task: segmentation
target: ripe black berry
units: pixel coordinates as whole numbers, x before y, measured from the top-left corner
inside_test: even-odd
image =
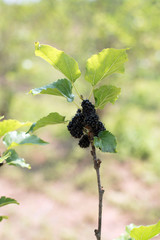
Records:
[[[86,135],[82,135],[84,136],[80,139],[79,144],[79,145],[81,148],[85,148],[89,147],[90,143],[88,136],[89,135],[84,134]]]
[[[82,107],[82,114],[83,112],[84,116],[87,116],[91,114],[95,114],[95,108],[93,104],[88,100],[83,100],[81,105]]]
[[[98,115],[96,114],[92,114],[90,115],[85,117],[84,122],[84,124],[91,127],[92,128],[94,128],[96,126],[99,119]]]
[[[82,110],[80,109],[78,109],[75,115],[69,123],[67,127],[71,135],[76,138],[81,138],[79,142],[80,147],[84,148],[89,146],[90,144],[90,142],[88,138],[88,135],[83,135],[86,130],[88,131],[86,132],[91,132],[94,136],[98,136],[99,132],[106,130],[102,122],[100,122],[94,106],[90,101],[86,99],[87,100],[83,100],[81,104],[82,108]]]
[[[94,136],[98,136],[98,135],[101,131],[105,131],[106,129],[104,126],[102,122],[98,121],[95,127],[92,128],[94,135]]]
[[[83,122],[84,118],[82,113],[80,112],[81,110],[79,109],[76,114],[69,123],[67,127],[72,136],[76,138],[80,138],[83,134]]]
[[[78,108],[77,113],[81,113],[81,109],[79,109]]]

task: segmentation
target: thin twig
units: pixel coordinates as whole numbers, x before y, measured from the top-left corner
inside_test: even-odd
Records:
[[[96,229],[94,230],[96,238],[98,239],[96,240],[101,240],[101,235],[102,219],[102,205],[104,190],[102,186],[101,185],[100,170],[100,166],[101,162],[100,159],[97,158],[96,153],[96,149],[94,145],[93,140],[91,140],[91,145],[92,149],[91,154],[93,157],[94,167],[96,171],[97,179],[98,189],[99,197],[99,201],[98,218],[98,229]]]

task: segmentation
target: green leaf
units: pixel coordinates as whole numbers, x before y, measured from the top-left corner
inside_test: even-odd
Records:
[[[31,169],[31,168],[30,164],[26,163],[24,159],[19,157],[15,150],[13,149],[8,150],[6,153],[9,153],[7,152],[11,153],[9,157],[6,159],[6,163],[9,165],[19,166],[25,168]]]
[[[6,216],[0,216],[0,222],[4,219],[8,219],[8,217]]]
[[[4,118],[4,116],[0,116],[0,120]]]
[[[72,102],[74,99],[74,95],[72,93],[72,86],[71,82],[66,79],[61,79],[57,80],[58,81],[52,83],[39,88],[32,89],[29,93],[32,93],[33,95],[40,94],[48,94],[60,96],[66,97],[68,102]]]
[[[136,227],[131,230],[130,235],[132,237],[136,240],[148,240],[159,234],[160,234],[160,220],[158,223],[153,225],[143,226]]]
[[[3,139],[3,142],[7,148],[8,149],[12,148],[19,145],[31,145],[35,144],[42,145],[49,144],[46,142],[34,135],[30,135],[29,133],[13,131],[14,132],[10,132],[5,135]]]
[[[101,131],[98,136],[99,137],[94,137],[94,143],[95,147],[99,148],[102,152],[105,152],[116,153],[116,139],[114,135],[113,135],[108,131]]]
[[[29,131],[33,132],[38,129],[48,125],[54,124],[65,123],[65,116],[63,116],[56,112],[52,112],[54,113],[51,113],[47,116],[40,119],[36,122],[32,124],[32,125],[28,132],[31,132]]]
[[[3,195],[0,199],[0,207],[10,204],[19,204],[16,200],[11,198],[7,198],[4,196]]]
[[[0,157],[0,163],[1,163],[8,158],[11,154],[12,153],[7,152],[9,153],[4,153],[6,154],[2,155],[2,157]]]
[[[124,64],[127,60],[127,56],[126,51],[128,49],[118,49],[108,48],[101,51],[101,52],[96,55],[90,56],[92,57],[88,59],[86,66],[86,70],[85,79],[93,85],[91,86],[94,86],[103,79],[114,73],[124,73]]]
[[[95,107],[101,109],[105,108],[104,107],[108,102],[113,103],[117,100],[118,96],[120,95],[121,89],[114,86],[108,85],[104,85],[99,88],[94,90],[93,92],[95,100]]]
[[[136,240],[130,237],[130,231],[137,225],[131,224],[125,227],[127,228],[124,230],[126,230],[124,234],[123,234],[119,237],[113,240]]]
[[[130,234],[131,230],[136,227],[138,226],[132,223],[128,225],[127,225],[125,230],[126,230],[127,233]]]
[[[31,124],[31,122],[24,122],[26,123],[20,122],[19,121],[12,119],[8,119],[10,120],[5,120],[0,122],[0,137],[4,136],[7,132],[13,131],[23,126],[30,126]]]
[[[51,46],[47,45],[41,44],[38,42],[36,42],[35,45],[35,55],[40,57],[47,61],[48,62],[55,68],[64,74],[71,82],[75,82],[76,79],[80,77],[81,73],[79,69],[78,64],[74,59],[62,51],[59,50]]]

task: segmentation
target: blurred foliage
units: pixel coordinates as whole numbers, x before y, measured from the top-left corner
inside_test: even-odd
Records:
[[[46,0],[32,1],[0,0],[0,13],[1,17],[0,26],[0,113],[7,118],[15,118],[21,121],[36,121],[41,117],[48,114],[51,111],[59,110],[60,114],[66,115],[68,120],[75,113],[75,105],[67,103],[62,97],[50,96],[33,96],[24,94],[33,88],[39,87],[52,82],[63,76],[42,60],[34,56],[34,42],[39,41],[45,44],[49,44],[64,51],[74,57],[79,63],[81,69],[84,70],[87,58],[105,48],[111,47],[116,48],[130,48],[129,54],[129,61],[126,65],[126,71],[125,75],[112,75],[109,80],[111,84],[116,82],[117,86],[122,88],[122,93],[115,105],[109,104],[104,110],[101,116],[107,128],[111,130],[117,137],[119,145],[119,158],[123,160],[132,158],[144,160],[148,161],[155,172],[159,175],[160,169],[157,165],[159,161],[160,155],[159,151],[160,145],[160,128],[159,121],[160,99],[159,88],[160,90],[160,51],[159,47],[160,29],[159,13],[160,9],[160,0],[154,0],[147,1],[143,0],[127,1],[129,0],[80,0],[76,1],[72,0]],[[46,147],[46,152],[42,149],[42,156],[39,158],[48,160],[48,168],[57,166],[58,171],[60,171],[59,163],[61,159],[72,159],[76,154],[73,141],[65,142],[69,135],[64,126],[54,127],[50,126],[48,134],[46,129],[40,132],[48,141],[48,137],[54,146],[64,147],[64,153],[60,158],[59,153],[53,153],[55,161],[51,163],[52,153],[48,153],[53,147]],[[84,95],[86,98],[90,89],[90,85],[83,80],[84,76],[80,76],[82,77],[76,81],[76,85]],[[32,156],[35,166],[37,166],[35,152]],[[31,157],[26,150],[26,154],[30,160]]]

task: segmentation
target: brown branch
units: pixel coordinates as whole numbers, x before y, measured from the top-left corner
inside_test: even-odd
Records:
[[[100,166],[101,162],[100,159],[97,158],[96,153],[96,149],[93,142],[93,138],[91,141],[91,145],[92,149],[91,154],[93,157],[94,167],[96,171],[97,179],[98,189],[99,197],[99,201],[98,218],[98,229],[96,229],[94,230],[96,238],[98,239],[96,240],[101,240],[101,235],[102,219],[102,205],[104,190],[102,186],[101,185],[100,170]]]

